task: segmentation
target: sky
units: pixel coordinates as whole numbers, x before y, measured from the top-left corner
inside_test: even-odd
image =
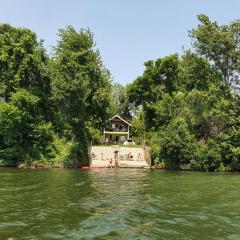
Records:
[[[27,0],[0,0],[0,23],[9,23],[16,27],[25,27],[29,28],[37,34],[38,38],[44,40],[44,46],[50,54],[52,46],[56,45],[58,37],[58,29],[71,25],[78,30],[88,27],[94,34],[94,40],[100,52],[104,65],[111,72],[114,82],[118,82],[124,84],[130,83],[143,73],[144,69],[144,61],[153,60],[175,53],[181,54],[183,50],[191,48],[191,41],[188,35],[188,31],[197,27],[198,23],[196,15],[202,13],[208,15],[212,20],[216,21],[220,24],[226,24],[232,21],[240,18],[240,0],[117,0]]]

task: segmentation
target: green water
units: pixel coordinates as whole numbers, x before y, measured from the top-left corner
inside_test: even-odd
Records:
[[[37,170],[0,169],[0,240],[12,238],[17,239],[74,239],[144,239],[148,240],[155,239],[186,239],[240,239],[240,174],[220,173],[168,172],[146,170],[116,169],[94,170],[75,170],[59,169]]]

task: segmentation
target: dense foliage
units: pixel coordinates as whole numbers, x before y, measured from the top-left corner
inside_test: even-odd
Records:
[[[43,47],[41,42],[38,42],[35,34],[29,30],[20,28],[17,29],[7,24],[2,24],[0,27],[0,96],[1,100],[0,105],[0,162],[6,165],[14,165],[18,162],[25,161],[31,161],[35,159],[45,158],[49,159],[54,151],[54,147],[52,146],[53,136],[51,136],[51,106],[50,98],[51,94],[51,82],[47,72],[49,59]]]
[[[108,113],[110,106],[110,96],[111,88],[108,71],[103,67],[98,50],[94,50],[94,45],[92,33],[88,30],[83,30],[78,32],[72,27],[68,27],[65,29],[61,29],[59,32],[60,39],[57,46],[54,50],[54,56],[51,68],[51,74],[53,82],[53,97],[56,105],[56,109],[59,111],[61,120],[63,122],[69,126],[73,137],[76,143],[74,147],[75,156],[72,156],[73,160],[75,159],[74,165],[84,164],[88,164],[88,144],[89,140],[87,128],[100,128],[107,119]]]
[[[101,129],[108,118],[112,115],[119,114],[132,123],[131,134],[137,142],[150,144],[152,148],[152,157],[155,164],[162,168],[207,171],[227,170],[232,171],[240,171],[240,107],[239,86],[240,60],[239,55],[240,37],[240,24],[239,20],[220,26],[204,15],[198,15],[200,23],[196,29],[191,30],[189,34],[192,40],[193,48],[184,52],[182,55],[176,54],[145,62],[145,72],[129,85],[123,86],[117,83],[112,84],[110,73],[104,67],[98,50],[95,45],[92,33],[87,29],[76,31],[72,26],[59,30],[59,41],[53,49],[52,56],[48,55],[43,47],[42,42],[37,40],[36,34],[26,28],[16,28],[6,24],[0,24],[0,165],[15,166],[24,163],[30,164],[37,163],[52,164],[56,162],[75,167],[89,164],[88,146],[90,142],[101,143],[102,139]]]
[[[240,169],[240,144],[239,140],[240,134],[239,118],[240,114],[239,81],[239,69],[240,22],[236,21],[228,25],[220,26],[210,21],[206,15],[199,15],[200,25],[189,33],[193,40],[194,49],[187,51],[181,56],[175,54],[145,63],[146,68],[142,76],[138,77],[128,88],[128,96],[131,102],[138,106],[142,106],[141,121],[138,116],[133,120],[134,127],[139,129],[139,122],[144,121],[145,131],[135,131],[135,137],[146,139],[151,142],[153,152],[152,157],[156,164],[167,169],[178,169],[212,171],[223,169],[235,171]]]
[[[0,31],[0,154],[0,164],[11,166],[24,162],[30,164],[35,161],[49,163],[60,159],[70,165],[78,166],[84,164],[88,164],[88,144],[91,138],[91,129],[99,128],[108,117],[110,106],[110,95],[111,89],[110,76],[107,70],[103,67],[99,53],[94,45],[92,33],[88,30],[82,30],[78,33],[73,27],[68,27],[59,31],[59,41],[51,60],[34,33],[27,29],[21,28],[15,28],[7,24],[0,24]],[[62,156],[64,151],[64,160]]]

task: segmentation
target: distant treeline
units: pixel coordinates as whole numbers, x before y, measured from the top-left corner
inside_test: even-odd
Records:
[[[21,163],[29,164],[38,163],[52,164],[57,162],[67,166],[76,167],[89,164],[88,151],[89,142],[101,143],[102,139],[101,129],[108,118],[112,115],[117,113],[131,122],[133,126],[131,134],[136,141],[143,142],[151,145],[153,162],[160,168],[209,171],[226,170],[236,171],[240,170],[240,97],[239,89],[240,57],[240,21],[236,20],[227,25],[219,25],[215,22],[211,22],[207,16],[199,14],[198,18],[200,22],[197,28],[189,32],[193,48],[185,51],[182,55],[175,54],[152,61],[144,62],[145,70],[143,74],[127,86],[112,83],[111,76],[109,72],[103,65],[99,52],[95,46],[92,33],[87,29],[75,30],[72,26],[59,30],[57,46],[53,48],[52,53],[48,55],[41,41],[37,40],[36,34],[28,29],[12,27],[8,24],[0,24],[0,165],[7,166],[15,166]]]

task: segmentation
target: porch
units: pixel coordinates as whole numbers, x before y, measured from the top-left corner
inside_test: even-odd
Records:
[[[104,131],[104,140],[105,144],[113,144],[122,143],[126,140],[129,139],[129,132],[121,132]]]

